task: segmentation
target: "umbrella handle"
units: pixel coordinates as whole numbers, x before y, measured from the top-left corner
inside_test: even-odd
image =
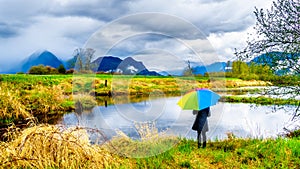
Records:
[[[198,114],[198,110],[193,110],[193,115],[197,115]]]

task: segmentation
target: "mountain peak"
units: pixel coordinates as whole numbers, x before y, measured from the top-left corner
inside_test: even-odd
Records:
[[[56,68],[62,64],[63,64],[54,54],[47,50],[38,50],[28,57],[28,59],[22,63],[21,70],[23,72],[28,72],[28,71],[32,66],[36,66],[41,64],[46,66],[50,66]]]
[[[50,53],[52,52],[48,52],[50,51],[43,49],[39,49],[41,50],[38,50],[31,54],[28,58],[29,59],[33,59],[38,57],[44,54]]]
[[[147,69],[142,62],[134,60],[132,57],[128,57],[123,60],[117,57],[109,56],[103,56],[105,57],[100,57],[93,61],[97,66],[97,69],[94,71],[103,72],[118,72],[123,74],[132,75],[136,74],[147,75],[159,75],[158,73],[149,71]]]

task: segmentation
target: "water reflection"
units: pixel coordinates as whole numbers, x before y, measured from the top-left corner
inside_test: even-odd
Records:
[[[190,130],[195,117],[192,113],[192,111],[185,110],[183,111],[177,104],[180,97],[165,98],[145,100],[137,103],[102,106],[95,107],[91,112],[84,112],[80,115],[76,115],[75,113],[68,114],[64,116],[61,123],[68,125],[77,125],[77,124],[88,127],[100,129],[109,139],[116,134],[116,130],[118,129],[122,131],[130,137],[137,140],[139,136],[133,123],[142,123],[155,122],[159,132],[163,131],[167,134],[196,139],[196,131]],[[208,119],[209,125],[209,129],[208,136],[211,140],[227,138],[226,133],[231,132],[238,137],[260,137],[258,138],[274,137],[280,132],[285,124],[290,119],[290,114],[295,107],[286,107],[286,109],[273,112],[271,106],[254,106],[250,104],[236,103],[223,103],[221,102],[211,108],[212,116]]]

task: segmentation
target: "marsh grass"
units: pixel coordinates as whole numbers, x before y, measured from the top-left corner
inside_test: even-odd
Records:
[[[62,127],[51,125],[39,125],[37,126],[33,126],[21,131],[15,130],[12,134],[11,140],[7,142],[0,142],[0,149],[1,153],[0,158],[1,168],[98,168],[119,167],[120,159],[104,149],[99,145],[94,145],[90,144],[89,136],[86,129],[78,127],[70,128],[67,129]]]
[[[261,105],[296,105],[296,106],[300,104],[300,100],[290,99],[272,98],[260,96],[261,97],[249,97],[231,96],[225,96],[220,99],[223,101],[229,102],[242,103],[253,103]]]
[[[148,123],[138,124],[140,128],[150,128],[141,130],[143,139],[137,140],[133,140],[121,132],[111,140],[107,141],[105,137],[100,131],[90,130],[86,128],[78,127],[65,128],[61,126],[47,125],[34,125],[33,122],[29,128],[22,130],[12,126],[9,130],[9,141],[5,142],[0,142],[0,168],[299,168],[300,164],[300,137],[268,139],[242,139],[235,137],[233,133],[228,133],[228,138],[221,141],[217,140],[213,142],[209,141],[205,149],[197,149],[197,143],[193,140],[175,138],[162,135],[158,136],[157,130],[153,128],[153,124]],[[97,144],[91,144],[89,134],[96,131],[103,140]]]
[[[166,132],[158,132],[158,129],[156,127],[154,122],[148,122],[144,123],[135,123],[135,127],[140,137],[141,138],[136,140],[129,137],[121,131],[117,131],[118,134],[109,142],[110,144],[105,146],[109,151],[114,152],[119,155],[125,157],[138,158],[142,158],[154,156],[165,152],[172,148],[173,146],[177,144],[179,140],[178,138],[174,136],[170,136],[166,135]]]
[[[68,101],[64,98],[63,87],[59,85],[48,86],[40,85],[42,84],[33,85],[28,89],[24,89],[21,87],[25,84],[14,84],[7,82],[1,82],[0,89],[0,122],[3,124],[21,121],[28,118],[38,117],[41,122],[47,122],[47,119],[60,114],[62,115],[67,110],[71,109],[70,104],[65,103]]]
[[[97,106],[97,103],[96,98],[90,95],[82,94],[76,94],[78,95],[73,95],[73,97],[72,98],[75,103],[76,107],[76,109],[78,109],[78,105],[82,106],[83,111],[86,110],[90,110],[96,106]]]
[[[26,105],[23,104],[21,100],[21,91],[12,89],[13,90],[9,89],[12,87],[7,83],[2,83],[2,85],[0,87],[0,108],[1,106],[0,113],[0,120],[1,118],[3,123],[4,122],[7,120],[12,119],[17,119],[21,118],[23,119],[32,117],[32,115],[27,110]]]
[[[230,136],[228,139],[220,141],[209,142],[206,149],[197,149],[197,144],[194,140],[181,139],[179,143],[171,149],[161,154],[146,158],[133,160],[136,168],[299,168],[300,164],[299,157],[299,150],[300,142],[299,137],[288,139],[284,138],[270,139],[242,139]]]
[[[167,135],[163,132],[158,132],[154,124],[141,123],[135,125],[141,139],[132,139],[121,132],[109,142],[99,131],[94,131],[79,127],[66,128],[48,124],[38,125],[34,122],[30,122],[26,127],[21,129],[13,125],[7,129],[6,141],[0,141],[0,168],[300,168],[299,155],[300,146],[299,137],[270,139],[240,139],[228,134],[228,139],[220,141],[208,142],[207,149],[197,149],[197,143],[193,140],[182,139]],[[178,95],[197,87],[217,88],[222,87],[224,79],[215,79],[212,83],[209,78],[187,77],[180,78],[166,77],[148,77],[138,76],[134,77],[103,75],[96,75],[96,80],[87,82],[73,81],[72,76],[41,76],[19,75],[0,75],[0,122],[7,124],[26,119],[34,119],[38,116],[46,122],[50,115],[65,113],[67,109],[71,107],[73,99],[70,95],[74,92],[73,85],[77,85],[77,92],[93,92],[106,93],[114,89],[116,93],[134,95],[141,92],[147,96],[154,91],[159,91],[165,95]],[[266,83],[255,81],[250,83],[236,79],[227,79],[225,87],[237,87],[253,85],[266,85]],[[89,136],[90,132],[96,132],[100,136],[98,144],[92,144]],[[121,78],[120,82],[116,81],[117,87],[112,83],[115,78]],[[130,83],[124,87],[123,82],[127,82],[130,77]],[[103,84],[107,79],[107,87]],[[89,95],[86,100],[91,101]],[[95,106],[93,102],[88,105]]]

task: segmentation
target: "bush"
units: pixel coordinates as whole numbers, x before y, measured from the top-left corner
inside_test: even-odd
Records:
[[[39,65],[37,66],[32,66],[29,71],[28,73],[31,74],[41,75],[52,74],[58,74],[58,70],[54,68],[49,66]]]
[[[72,74],[76,71],[74,69],[70,69],[66,71],[66,74]]]
[[[61,64],[57,69],[57,71],[61,74],[65,74],[66,72],[66,71],[65,67]]]

